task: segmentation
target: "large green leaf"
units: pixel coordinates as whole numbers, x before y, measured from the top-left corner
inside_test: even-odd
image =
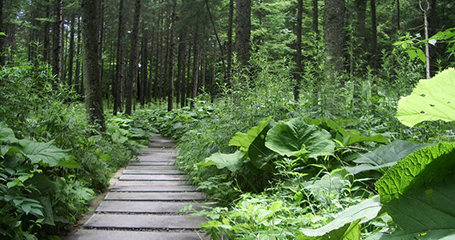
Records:
[[[248,156],[250,159],[252,164],[257,168],[263,168],[276,154],[276,153],[265,146],[266,138],[268,131],[276,124],[270,123],[264,128],[254,140],[251,144],[248,149]]]
[[[246,154],[240,151],[236,151],[235,153],[229,154],[217,153],[213,154],[200,163],[198,165],[199,168],[207,167],[208,166],[215,165],[219,169],[226,168],[232,172],[236,172],[237,171],[242,167],[243,161],[241,160],[245,155]]]
[[[335,144],[332,140],[330,133],[313,125],[306,124],[303,118],[296,118],[289,121],[279,123],[267,132],[265,146],[283,156],[299,156],[306,155],[310,158],[317,158],[318,156],[329,155],[333,154],[335,146]]]
[[[3,142],[9,143],[9,144],[18,142],[18,139],[16,138],[14,133],[12,129],[8,127],[8,125],[4,122],[0,122],[0,141]],[[5,153],[6,155],[6,152]]]
[[[341,240],[360,240],[361,235],[360,224],[359,225],[360,220],[356,220],[358,221],[350,222],[346,223],[344,226],[338,229],[332,231],[324,235],[320,236],[313,237],[304,235],[304,234],[299,235],[296,240],[334,240],[332,239]]]
[[[365,154],[361,154],[353,160],[357,165],[353,167],[347,167],[346,170],[352,174],[356,174],[365,171],[381,169],[386,167],[390,167],[396,164],[399,160],[421,148],[430,145],[424,144],[417,144],[407,141],[397,140],[388,145],[382,146],[373,151],[369,152]]]
[[[247,152],[250,146],[253,142],[270,123],[273,120],[269,119],[268,120],[260,121],[258,126],[253,127],[245,133],[237,132],[234,137],[233,136],[229,142],[229,146],[236,146],[241,147],[241,150]]]
[[[337,215],[334,220],[322,227],[317,229],[299,229],[303,234],[310,237],[323,236],[328,234],[333,231],[342,227],[349,223],[352,223],[357,221],[362,222],[366,222],[376,217],[381,209],[381,205],[379,200],[379,196],[375,196],[371,198],[366,200],[365,200],[358,204],[350,207],[345,210]],[[333,239],[338,239],[337,237]]]
[[[401,99],[398,104],[398,108],[396,117],[404,124],[408,126],[413,126],[418,123],[425,121],[433,121],[437,120],[450,121],[455,121],[455,95],[453,94],[455,91],[455,69],[451,68],[440,73],[431,79],[427,80],[420,80],[420,81],[413,91],[411,95]]]
[[[316,125],[325,129],[331,132],[333,137],[337,140],[341,142],[345,146],[349,146],[355,143],[364,142],[366,141],[383,143],[387,143],[390,141],[386,137],[380,134],[370,136],[366,136],[357,131],[349,129],[345,129],[336,122],[329,118],[325,117],[320,119],[304,119],[307,123]]]
[[[417,234],[422,233],[439,232],[455,228],[455,143],[440,143],[440,144],[423,148],[406,157],[389,170],[375,185],[380,195],[381,202],[388,213],[399,226],[403,229],[404,233]]]
[[[69,150],[64,150],[59,148],[54,145],[54,140],[47,143],[42,143],[24,139],[19,141],[24,148],[22,152],[26,157],[30,159],[31,163],[35,164],[39,164],[45,166],[54,167],[60,164],[62,159],[67,159],[70,157]]]
[[[451,240],[455,239],[455,227],[454,229],[436,230],[425,232],[425,234],[420,234],[412,233],[401,231],[396,232],[392,234],[388,233],[378,233],[371,236],[366,239],[369,240]]]

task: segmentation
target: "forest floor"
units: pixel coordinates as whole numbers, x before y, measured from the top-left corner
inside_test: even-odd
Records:
[[[198,190],[188,182],[188,176],[176,168],[174,164],[177,153],[174,147],[174,142],[160,136],[156,136],[151,138],[148,148],[141,151],[139,155],[139,161],[132,160],[127,167],[119,171],[111,181],[111,188],[92,202],[91,207],[96,210],[87,213],[71,233],[64,239],[69,240],[93,240],[97,239],[124,240],[132,239],[137,240],[147,239],[176,240],[182,239],[193,240],[208,239],[199,227],[206,219],[198,216],[190,217],[191,211],[181,212],[182,208],[190,204],[199,211],[205,200],[205,195]]]

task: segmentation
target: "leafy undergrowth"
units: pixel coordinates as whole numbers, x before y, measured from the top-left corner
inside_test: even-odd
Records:
[[[395,103],[376,102],[375,111],[365,110],[341,117],[329,114],[315,114],[306,107],[289,104],[288,98],[272,82],[267,89],[280,97],[269,102],[260,95],[261,87],[257,87],[243,94],[244,105],[236,102],[237,98],[228,95],[221,101],[210,103],[202,101],[196,102],[195,107],[175,110],[171,113],[155,112],[153,118],[156,128],[179,140],[178,166],[190,173],[192,179],[217,205],[195,214],[205,216],[211,220],[202,225],[214,239],[369,239],[453,239],[454,222],[453,199],[455,144],[440,141],[453,139],[450,135],[453,124],[429,123],[425,122],[412,129],[396,123],[394,107],[387,109]]]
[[[37,69],[25,64],[13,67],[4,67],[0,72],[0,99],[2,103],[0,107],[0,173],[0,239],[60,239],[55,234],[64,231],[69,224],[73,224],[83,214],[92,198],[109,186],[109,177],[120,167],[126,165],[129,160],[134,157],[136,152],[155,130],[151,127],[147,117],[138,113],[132,117],[107,115],[107,133],[100,133],[96,127],[87,124],[84,105],[76,102],[78,96],[64,85],[55,83],[44,63]]]

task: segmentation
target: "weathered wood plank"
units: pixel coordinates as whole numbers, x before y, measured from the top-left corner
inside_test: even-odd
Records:
[[[203,203],[185,202],[177,202],[155,201],[102,201],[96,210],[96,212],[109,213],[130,213],[153,214],[175,214],[186,205],[191,204],[195,210],[202,210],[201,205]],[[185,213],[188,214],[188,212]]]
[[[147,175],[142,175],[136,174],[138,175],[121,175],[119,179],[123,181],[171,181],[185,181],[189,179],[190,178],[186,175],[167,175],[163,174]]]
[[[109,240],[169,240],[208,240],[208,237],[204,237],[205,233],[201,232],[171,232],[159,231],[155,232],[137,231],[100,230],[93,229],[80,229],[82,230],[77,230],[69,237],[64,240],[98,240],[102,239]]]
[[[114,200],[137,201],[192,201],[201,201],[205,200],[205,195],[200,192],[111,192],[106,195],[105,200]]]
[[[190,217],[186,215],[174,215],[134,214],[95,214],[88,220],[84,226],[86,228],[120,229],[151,229],[174,230],[180,229],[183,230],[196,230],[200,229],[200,225],[206,221],[206,219],[199,216]]]

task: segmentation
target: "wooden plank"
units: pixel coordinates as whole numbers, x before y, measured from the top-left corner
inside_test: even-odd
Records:
[[[177,170],[163,170],[137,169],[125,169],[123,172],[123,174],[132,174],[137,175],[135,174],[144,175],[160,175],[164,174],[169,175],[177,175],[184,174],[184,172]]]
[[[83,227],[88,228],[118,229],[142,229],[146,230],[150,229],[175,230],[196,230],[200,229],[200,225],[206,221],[206,219],[199,216],[190,217],[186,215],[165,215],[143,214],[94,214],[86,223]]]
[[[139,180],[146,181],[185,181],[189,179],[190,178],[186,175],[165,175],[161,174],[149,175],[142,175],[136,174],[138,175],[121,175],[119,179],[123,181],[141,181]]]
[[[80,229],[73,232],[69,238],[63,240],[98,240],[102,239],[109,240],[154,240],[152,239],[161,240],[207,240],[211,238],[205,237],[205,233],[193,231],[194,232],[172,232],[158,231],[154,232],[138,231],[128,231],[108,230],[86,229]]]
[[[187,185],[161,186],[163,185],[149,185],[127,186],[119,186],[115,185],[117,186],[112,187],[111,191],[114,192],[194,192],[198,191],[196,187]]]
[[[117,200],[122,201],[120,200],[129,201],[201,201],[205,200],[205,195],[200,192],[110,192],[106,195],[105,200]]]
[[[126,167],[126,170],[177,170],[177,167],[175,166],[132,166],[130,165]]]
[[[96,210],[96,212],[101,213],[136,213],[145,214],[177,214],[178,211],[188,204],[192,205],[194,209],[199,211],[202,210],[201,205],[203,203],[185,202],[177,202],[155,201],[102,201]],[[189,212],[183,212],[183,214],[193,213],[194,211]]]

